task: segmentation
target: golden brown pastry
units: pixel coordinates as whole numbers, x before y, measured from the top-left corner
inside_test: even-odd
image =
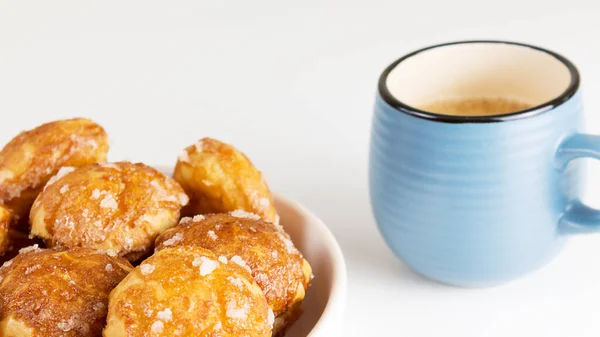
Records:
[[[248,269],[264,292],[268,303],[276,318],[274,332],[281,333],[295,321],[301,312],[299,304],[303,300],[312,276],[311,267],[294,245],[282,228],[261,220],[257,215],[241,211],[236,211],[229,214],[198,215],[193,218],[182,218],[180,225],[167,231],[158,237],[156,243],[156,250],[179,246],[198,246],[212,251],[219,256],[220,260],[238,264]]]
[[[77,118],[79,119],[62,120],[48,123],[31,130],[23,132],[11,140],[0,152],[0,203],[4,204],[12,211],[15,222],[21,220],[22,230],[27,230],[27,220],[31,205],[46,183],[62,166],[72,166],[76,167],[98,162],[105,162],[108,149],[108,142],[106,133],[101,126],[87,119]]]
[[[96,248],[106,251],[110,254],[124,256],[132,262],[152,251],[154,241],[159,234],[177,224],[181,208],[189,199],[177,182],[150,167],[139,163],[119,162],[117,163],[88,165],[68,173],[56,180],[52,179],[35,201],[30,214],[31,234],[44,239],[49,246],[84,247]]]
[[[210,337],[270,337],[272,318],[263,293],[246,269],[234,263],[226,263],[211,252],[197,247],[182,247],[161,250],[146,260],[124,279],[110,294],[107,325],[104,331],[104,337],[176,336],[187,337],[203,336]]]
[[[265,220],[277,224],[279,221],[270,191],[260,172],[254,166],[247,157],[232,146],[210,138],[205,138],[186,148],[180,155],[174,171],[174,177],[181,185],[190,197],[190,205],[184,209],[184,215],[191,215],[213,213],[223,213],[240,209],[257,214]]]
[[[12,215],[10,211],[4,206],[0,203],[0,256],[2,256],[9,250],[10,246],[10,239],[9,232],[10,224],[12,219]]]
[[[0,269],[0,336],[9,337],[97,337],[101,335],[106,316],[109,292],[131,271],[132,267],[125,259],[110,256],[95,250],[84,248],[65,250],[40,249],[33,246],[22,250],[18,256],[4,264]]]

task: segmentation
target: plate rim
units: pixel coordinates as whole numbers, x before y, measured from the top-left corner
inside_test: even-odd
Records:
[[[343,316],[345,311],[347,292],[347,268],[341,247],[333,234],[327,225],[314,213],[300,203],[281,194],[272,192],[276,202],[282,202],[293,208],[318,226],[318,227],[325,236],[325,240],[333,258],[332,286],[328,300],[323,312],[316,323],[312,328],[307,337],[311,337],[332,336],[326,335],[328,327],[327,324],[337,321],[340,326],[343,324]]]

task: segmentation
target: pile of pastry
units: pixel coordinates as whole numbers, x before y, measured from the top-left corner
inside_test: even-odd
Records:
[[[301,314],[301,304],[312,277],[312,269],[281,226],[268,186],[248,158],[231,146],[213,139],[205,138],[186,148],[179,156],[172,178],[144,164],[125,162],[107,163],[108,142],[104,128],[83,118],[48,123],[15,136],[0,152],[0,253],[5,261],[0,270],[0,336],[78,337],[227,336],[280,336]]]

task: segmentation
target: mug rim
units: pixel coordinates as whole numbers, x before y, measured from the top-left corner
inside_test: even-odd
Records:
[[[575,65],[565,57],[555,52],[539,47],[523,43],[498,40],[465,40],[438,44],[419,49],[403,56],[392,63],[383,71],[379,78],[378,85],[379,96],[389,105],[400,112],[419,118],[438,122],[451,123],[488,123],[509,121],[536,116],[553,109],[567,101],[578,91],[580,84],[580,75]],[[465,44],[477,44],[479,43],[488,43],[505,44],[529,48],[543,52],[553,57],[566,66],[570,74],[570,82],[566,89],[558,96],[546,102],[527,109],[500,115],[468,116],[447,115],[429,112],[416,108],[404,103],[392,95],[387,86],[387,78],[391,71],[396,68],[399,64],[407,59],[425,51],[447,46]]]

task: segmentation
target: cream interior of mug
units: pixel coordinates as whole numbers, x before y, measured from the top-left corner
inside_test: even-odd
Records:
[[[424,106],[434,101],[460,99],[483,98],[505,98],[518,100],[532,106],[542,105],[558,97],[566,91],[571,81],[571,76],[568,67],[551,54],[530,47],[505,43],[478,42],[442,46],[419,52],[400,62],[387,76],[386,84],[390,93],[399,101],[411,107]]]

